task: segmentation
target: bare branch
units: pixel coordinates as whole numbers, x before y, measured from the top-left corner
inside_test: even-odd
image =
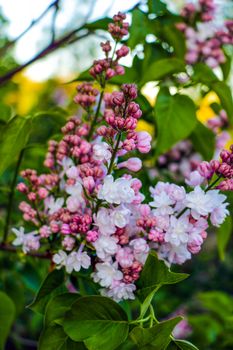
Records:
[[[6,252],[17,253],[23,253],[19,249],[9,244],[0,243],[0,251]],[[24,256],[29,256],[36,257],[42,259],[47,259],[51,260],[51,256],[52,257],[50,252],[41,253],[33,252],[29,252]]]
[[[8,49],[11,47],[19,40],[28,32],[37,24],[38,24],[45,15],[49,12],[51,8],[55,7],[56,8],[58,0],[55,0],[35,19],[34,19],[26,29],[14,39],[8,42],[5,46],[0,49],[0,55],[3,55],[6,51]]]
[[[51,39],[51,43],[53,43],[55,40],[56,32],[55,28],[56,24],[56,20],[59,9],[59,4],[60,0],[56,0],[54,4],[54,10],[52,18],[51,29],[51,35],[52,35]]]
[[[67,45],[86,37],[93,32],[91,30],[85,31],[87,32],[79,36],[75,37],[75,40],[72,40],[77,32],[81,31],[84,27],[80,27],[76,29],[67,34],[63,37],[58,40],[51,43],[45,48],[43,49],[32,58],[23,64],[11,70],[5,74],[1,76],[0,77],[0,85],[4,84],[8,81],[16,74],[20,72],[27,67],[33,63],[44,57],[48,55],[57,49],[61,47],[66,44]]]

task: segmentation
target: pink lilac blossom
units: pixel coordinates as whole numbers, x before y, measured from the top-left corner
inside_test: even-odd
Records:
[[[213,0],[200,0],[196,3],[187,3],[181,11],[181,15],[183,18],[183,22],[178,23],[177,28],[185,35],[187,51],[185,58],[188,64],[192,65],[198,62],[203,62],[211,68],[215,68],[226,61],[226,59],[223,48],[224,44],[233,45],[233,20],[228,20],[220,26],[216,24],[216,20],[215,16],[217,8]]]
[[[84,120],[76,116],[72,116],[62,129],[62,137],[60,141],[50,141],[44,165],[50,170],[41,176],[34,170],[26,169],[20,174],[25,181],[18,184],[17,188],[27,198],[19,206],[26,224],[35,225],[35,231],[26,234],[23,227],[13,230],[16,237],[12,244],[22,247],[24,254],[41,248],[49,250],[56,268],[64,268],[68,274],[84,269],[88,270],[94,281],[100,285],[100,293],[119,301],[123,299],[133,299],[137,281],[150,250],[155,250],[160,258],[171,264],[182,264],[194,254],[198,253],[207,236],[208,220],[215,226],[220,225],[228,214],[226,198],[218,189],[212,189],[208,182],[215,172],[220,175],[227,181],[231,181],[233,176],[232,165],[232,152],[222,151],[222,163],[204,163],[195,175],[191,173],[187,183],[192,187],[188,190],[175,184],[159,182],[150,189],[152,199],[149,204],[144,202],[145,197],[141,191],[142,187],[141,181],[126,172],[119,176],[118,168],[126,169],[135,172],[141,168],[141,160],[136,157],[128,157],[131,151],[146,153],[150,151],[151,137],[147,132],[136,132],[137,123],[142,114],[139,105],[134,101],[137,97],[137,87],[133,84],[124,84],[119,91],[115,91],[111,94],[101,93],[97,102],[98,91],[89,83],[84,83],[77,88],[78,94],[74,101],[82,107]],[[111,47],[110,41],[100,45],[106,56],[104,60],[96,61],[90,72],[100,84],[103,92],[106,81],[119,70],[118,60],[129,52],[124,45],[116,51],[116,59],[110,57]],[[121,38],[128,33],[128,24],[124,22],[125,16],[120,13],[114,17],[114,24],[109,26],[109,31],[118,43]],[[52,240],[54,249],[50,244]]]

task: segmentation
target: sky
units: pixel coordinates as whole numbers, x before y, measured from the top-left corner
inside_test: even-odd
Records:
[[[56,23],[60,35],[67,26],[74,28],[78,26],[80,21],[80,17],[86,17],[90,9],[90,3],[95,4],[92,8],[92,13],[88,21],[92,21],[105,15],[111,16],[120,11],[125,11],[134,6],[138,0],[61,0],[62,9],[58,14]],[[15,38],[29,26],[33,19],[37,18],[48,6],[53,0],[0,0],[0,7],[2,8],[4,16],[9,19],[9,25],[7,31],[11,38]],[[26,71],[26,75],[32,79],[38,81],[43,81],[58,73],[62,76],[69,76],[71,69],[71,59],[69,50],[58,50],[57,52],[30,66]],[[48,29],[51,22],[52,14],[51,10],[38,25],[37,25],[18,42],[15,48],[15,56],[19,63],[23,63],[35,55],[38,50],[43,48],[46,44],[44,41],[46,28]],[[83,41],[77,48],[78,51],[82,50],[86,55],[85,60],[87,64],[90,64],[88,60],[88,52],[85,53],[85,42]]]

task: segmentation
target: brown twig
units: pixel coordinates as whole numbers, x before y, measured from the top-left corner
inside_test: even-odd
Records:
[[[0,246],[0,251],[6,252],[17,253],[22,253],[22,251],[12,245],[8,244],[1,243]],[[33,252],[29,252],[24,256],[29,256],[36,257],[42,259],[46,259],[50,260],[51,258],[52,257],[50,252],[41,253]]]
[[[3,55],[6,51],[8,49],[11,47],[26,34],[38,23],[42,20],[45,15],[49,12],[51,8],[55,7],[56,10],[57,4],[59,0],[55,0],[50,4],[49,5],[36,19],[32,20],[32,21],[28,27],[14,39],[8,42],[5,46],[0,49],[0,55]]]
[[[56,36],[56,31],[55,29],[57,16],[59,9],[59,4],[60,0],[56,0],[54,3],[54,11],[52,16],[51,29],[51,42],[52,44],[55,40]]]
[[[70,40],[75,36],[75,34],[83,29],[83,27],[80,27],[76,29],[67,34],[58,40],[55,41],[51,43],[45,48],[43,49],[32,58],[23,64],[11,70],[2,76],[0,78],[0,85],[4,84],[8,81],[16,74],[20,72],[28,66],[40,59],[48,55],[65,44],[70,44]],[[83,34],[77,37],[75,41],[81,40],[82,39],[86,37],[93,32],[89,30]],[[74,41],[73,39],[72,44]]]

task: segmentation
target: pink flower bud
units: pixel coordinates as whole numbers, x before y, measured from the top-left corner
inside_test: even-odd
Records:
[[[151,142],[152,138],[150,134],[148,132],[144,131],[140,132],[137,132],[137,149],[142,153],[148,153],[150,151],[151,147]]]
[[[118,106],[121,106],[125,101],[124,95],[123,92],[113,92],[112,95],[112,103]]]
[[[146,204],[142,204],[141,206],[140,204],[139,210],[142,216],[146,216],[150,215],[151,211],[151,210],[150,206]]]
[[[201,176],[202,176],[207,179],[210,179],[213,175],[213,171],[210,165],[211,164],[205,161],[204,161],[199,164],[198,169],[197,169]]]
[[[46,188],[40,187],[38,190],[38,195],[40,199],[45,199],[48,195],[48,190]]]
[[[39,233],[42,238],[48,238],[50,236],[51,232],[51,230],[49,226],[45,225],[44,225],[39,229]]]
[[[58,225],[55,221],[51,221],[50,224],[50,228],[53,233],[56,233],[60,231],[60,228],[59,223]]]
[[[36,199],[36,194],[37,193],[31,192],[30,193],[29,192],[27,196],[30,201],[35,201]]]
[[[28,191],[28,187],[22,182],[17,185],[17,190],[22,193],[27,193]]]
[[[211,160],[210,163],[210,165],[213,171],[215,172],[219,169],[220,163],[218,160]]]
[[[108,68],[106,72],[106,78],[107,80],[113,78],[111,77],[115,76],[115,71],[113,69],[109,68]]]
[[[142,166],[142,162],[139,158],[135,157],[131,157],[133,158],[129,158],[128,160],[118,164],[118,168],[120,169],[121,168],[126,168],[131,171],[136,172],[140,170]]]
[[[88,242],[95,242],[97,240],[99,235],[97,231],[93,230],[90,230],[87,232],[86,239]]]
[[[62,246],[68,251],[71,251],[73,248],[75,244],[75,240],[74,238],[69,236],[65,236],[62,242]]]
[[[71,234],[71,230],[69,225],[67,224],[62,224],[61,229],[61,233],[65,235],[70,234]]]
[[[90,193],[94,190],[95,186],[95,182],[93,177],[92,176],[88,176],[88,177],[83,178],[83,184],[85,188],[86,188],[89,193]]]
[[[116,75],[124,75],[125,74],[125,70],[123,66],[119,65],[118,64],[115,68],[115,71]]]

